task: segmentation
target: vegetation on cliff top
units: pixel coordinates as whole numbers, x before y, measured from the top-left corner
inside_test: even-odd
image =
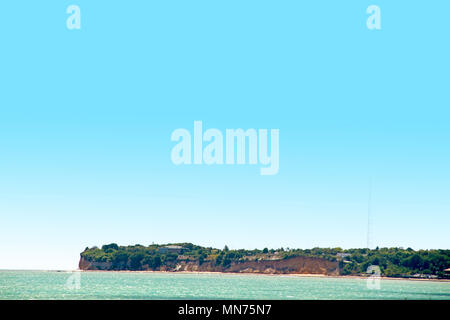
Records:
[[[188,243],[181,243],[166,245],[158,245],[154,244],[147,246],[138,245],[130,246],[120,246],[113,243],[100,247],[87,248],[81,254],[82,259],[89,263],[101,263],[102,267],[97,268],[112,270],[160,270],[166,267],[171,269],[179,263],[194,263],[200,265],[204,263],[209,263],[214,266],[222,266],[226,268],[232,264],[245,261],[274,260],[287,259],[300,256],[325,259],[331,261],[338,261],[341,275],[361,275],[366,273],[368,267],[372,265],[379,265],[382,275],[396,277],[445,277],[444,270],[450,267],[450,250],[423,250],[415,251],[410,248],[406,249],[400,248],[355,249],[327,248],[299,249],[277,249],[231,250],[226,246],[222,250],[209,247],[203,247]]]

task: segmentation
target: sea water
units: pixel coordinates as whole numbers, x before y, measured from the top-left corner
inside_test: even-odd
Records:
[[[50,271],[0,271],[0,299],[450,299],[450,282],[402,280],[380,280],[379,286],[369,285],[366,279],[269,275],[235,274],[157,273],[131,272],[82,272]]]

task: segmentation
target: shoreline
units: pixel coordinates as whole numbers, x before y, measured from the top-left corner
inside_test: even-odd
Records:
[[[78,270],[66,271],[67,272],[108,272],[131,273],[144,273],[167,274],[194,274],[201,275],[199,274],[222,275],[243,275],[270,276],[293,277],[318,278],[325,278],[348,279],[359,279],[366,280],[370,278],[370,276],[366,276],[350,275],[346,276],[342,275],[310,274],[288,273],[290,274],[262,273],[231,272],[196,271],[162,271],[140,270],[86,270],[76,269]],[[419,281],[446,282],[450,282],[450,279],[437,279],[415,278],[410,278],[388,277],[383,276],[379,277],[375,277],[374,279],[387,280]]]

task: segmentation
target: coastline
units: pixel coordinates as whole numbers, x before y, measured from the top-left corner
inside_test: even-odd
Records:
[[[245,276],[248,275],[282,277],[294,277],[317,278],[324,278],[347,279],[357,279],[366,280],[370,278],[369,276],[361,276],[353,275],[345,276],[343,275],[339,276],[335,275],[315,274],[306,274],[292,273],[286,274],[264,273],[228,272],[220,272],[206,271],[202,272],[194,271],[162,271],[140,270],[132,271],[134,270],[84,270],[79,269],[75,270],[72,270],[72,272],[97,272],[106,273],[110,272],[127,273],[141,273],[170,274],[194,274],[201,275],[199,274],[222,275],[241,275]],[[450,279],[437,279],[415,278],[386,277],[381,276],[374,279],[387,280],[417,281],[436,282],[449,282],[450,284]]]

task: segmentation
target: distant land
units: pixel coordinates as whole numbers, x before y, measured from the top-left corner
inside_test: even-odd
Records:
[[[80,255],[79,269],[84,270],[127,271],[167,271],[174,272],[181,271],[204,272],[254,273],[271,274],[312,274],[338,276],[343,275],[368,276],[367,270],[370,265],[380,266],[381,276],[390,277],[434,279],[450,278],[450,250],[437,249],[433,250],[418,250],[398,248],[354,249],[328,248],[298,249],[277,249],[231,250],[226,246],[222,249],[198,246],[191,243],[162,244],[122,246],[112,243],[100,247],[86,248]]]

